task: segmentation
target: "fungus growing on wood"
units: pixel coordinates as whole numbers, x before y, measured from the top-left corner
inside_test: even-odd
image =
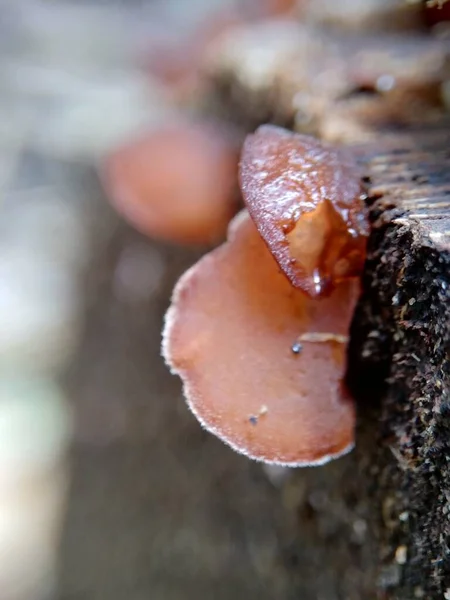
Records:
[[[122,146],[107,157],[102,168],[102,176],[106,191],[113,205],[122,216],[140,231],[155,238],[186,244],[210,244],[224,237],[228,223],[237,209],[237,167],[238,153],[235,141],[219,127],[211,124],[180,123],[143,133],[141,137]]]
[[[368,225],[358,170],[352,160],[342,151],[328,147],[311,137],[293,133],[278,127],[265,125],[247,138],[243,147],[240,170],[241,184],[244,200],[259,231],[281,268],[293,284],[313,297],[329,293],[341,282],[358,275],[364,262]]]
[[[363,263],[368,226],[358,178],[350,161],[311,138],[296,135],[275,127],[264,127],[245,142],[241,164],[241,182],[250,213],[242,211],[230,225],[227,242],[204,257],[181,278],[176,287],[163,331],[163,354],[172,371],[182,378],[187,402],[202,425],[236,450],[254,459],[286,466],[301,466],[322,464],[349,451],[354,443],[355,408],[344,384],[349,323],[359,294],[359,273]]]
[[[293,288],[276,263],[246,211],[239,214],[230,225],[228,242],[204,257],[181,278],[176,287],[166,320],[163,338],[163,354],[172,371],[182,378],[187,402],[202,425],[236,450],[254,459],[290,466],[322,464],[352,449],[355,414],[353,404],[343,384],[346,352],[345,341],[353,309],[359,293],[359,282],[355,279],[340,284],[329,297],[318,301]]]

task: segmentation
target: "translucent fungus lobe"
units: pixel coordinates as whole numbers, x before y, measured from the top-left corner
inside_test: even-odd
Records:
[[[209,430],[238,451],[259,460],[293,466],[320,464],[347,452],[353,446],[354,424],[354,406],[341,381],[345,372],[346,338],[350,320],[359,291],[359,282],[354,279],[340,284],[329,297],[318,302],[293,287],[281,272],[247,212],[242,212],[230,226],[228,242],[204,257],[182,277],[177,286],[166,319],[163,342],[163,353],[172,370],[182,378],[188,404],[201,423]]]
[[[313,297],[330,293],[335,286],[348,278],[358,275],[363,265],[368,227],[358,170],[352,160],[342,151],[328,147],[311,137],[293,133],[277,127],[265,125],[259,128],[256,133],[247,137],[243,148],[240,167],[241,187],[246,205],[260,233],[283,271],[294,285]]]
[[[139,138],[128,143],[114,151],[106,160],[102,170],[103,181],[111,202],[124,217],[141,232],[156,238],[184,244],[208,244],[224,238],[229,221],[236,209],[237,167],[238,156],[234,141],[219,127],[204,124],[178,123],[145,133]]]

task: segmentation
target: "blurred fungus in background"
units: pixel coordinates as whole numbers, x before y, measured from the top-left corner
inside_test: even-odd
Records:
[[[238,198],[237,179],[238,144],[223,126],[205,123],[179,122],[152,130],[118,148],[106,158],[101,173],[105,188],[113,204],[120,214],[140,231],[154,238],[182,244],[211,244],[223,239],[229,221],[236,211]]]

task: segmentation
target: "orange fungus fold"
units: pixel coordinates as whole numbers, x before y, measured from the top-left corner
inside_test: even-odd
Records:
[[[353,310],[359,294],[359,280],[351,279],[341,282],[329,296],[318,302],[293,287],[278,266],[247,212],[243,210],[230,225],[228,241],[204,257],[181,278],[176,287],[166,319],[163,337],[163,354],[172,371],[181,377],[189,406],[203,426],[236,450],[254,459],[290,466],[322,464],[349,451],[353,447],[355,416],[354,405],[343,384],[346,362],[346,339]]]
[[[283,271],[294,285],[313,297],[329,294],[339,283],[359,274],[364,262],[368,229],[368,223],[358,170],[356,165],[344,151],[329,147],[309,136],[293,133],[275,126],[265,125],[246,138],[241,156],[240,173],[241,187],[245,203],[260,233]]]

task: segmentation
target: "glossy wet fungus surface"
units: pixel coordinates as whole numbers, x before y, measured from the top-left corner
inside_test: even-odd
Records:
[[[241,156],[240,173],[241,187],[245,203],[259,231],[281,268],[293,285],[313,297],[329,294],[341,282],[358,275],[364,263],[368,225],[358,169],[352,160],[344,151],[328,147],[312,137],[293,133],[277,127],[265,125],[246,138]]]

